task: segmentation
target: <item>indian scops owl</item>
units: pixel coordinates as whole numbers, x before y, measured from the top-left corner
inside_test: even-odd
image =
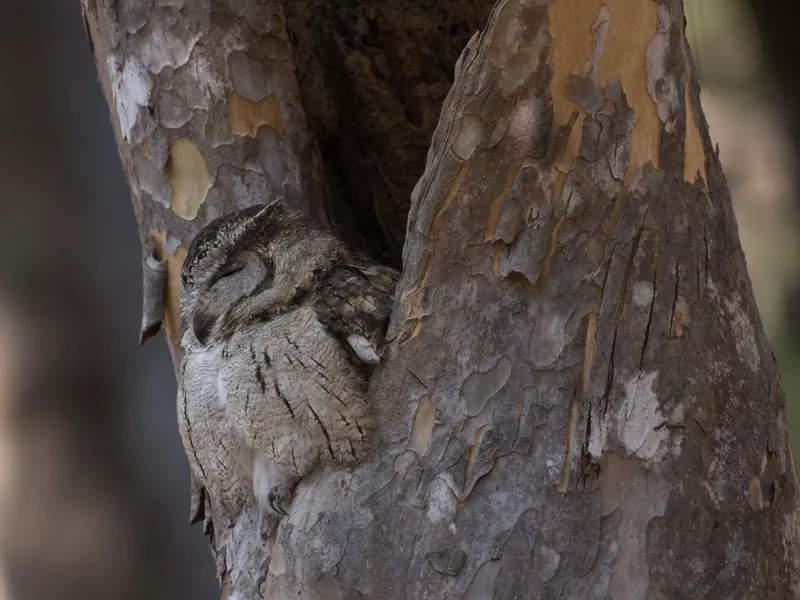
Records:
[[[178,401],[178,414],[183,441],[195,476],[203,483],[215,504],[242,503],[235,490],[250,483],[259,505],[284,515],[295,483],[322,462],[353,463],[366,452],[371,419],[367,399],[367,382],[371,365],[379,362],[380,346],[393,301],[397,271],[350,252],[335,236],[275,202],[224,215],[207,225],[192,242],[182,270],[181,343],[184,352]]]

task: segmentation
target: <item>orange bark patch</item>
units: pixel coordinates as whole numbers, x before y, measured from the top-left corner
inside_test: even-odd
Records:
[[[687,83],[685,90],[686,125],[684,176],[685,180],[691,183],[697,178],[698,174],[706,181],[708,181],[706,168],[705,153],[700,128],[694,116],[690,100],[690,87]]]
[[[179,217],[185,220],[193,220],[197,215],[200,206],[205,200],[212,185],[210,176],[204,159],[200,151],[193,142],[185,138],[175,138],[170,145],[170,157],[167,169],[171,193],[171,209]]]
[[[513,164],[507,175],[505,182],[503,186],[494,197],[490,205],[489,215],[486,224],[484,238],[484,242],[491,241],[494,235],[498,220],[501,206],[511,189],[523,165],[528,157],[522,157]]]
[[[557,172],[553,195],[551,199],[553,204],[557,203],[562,195],[567,176],[575,159],[578,155],[582,139],[582,129],[585,116],[585,112],[581,111],[572,127],[565,149],[560,161],[556,166]]]
[[[264,125],[271,127],[281,136],[283,132],[283,126],[282,117],[276,96],[272,93],[257,102],[253,102],[234,91],[230,91],[228,95],[228,117],[231,130],[235,135],[252,137],[256,137],[259,128]]]
[[[563,154],[560,161],[557,165],[557,169],[564,174],[568,173],[574,160],[579,154],[582,137],[582,133],[583,123],[586,115],[584,111],[580,111],[573,125]],[[553,197],[556,201],[560,196],[560,192]]]
[[[600,61],[599,80],[601,85],[605,85],[611,75],[618,74],[629,105],[636,113],[637,121],[631,135],[631,159],[623,178],[625,190],[634,172],[649,161],[659,167],[659,153],[662,124],[658,115],[657,105],[647,90],[647,48],[657,33],[658,21],[658,8],[656,2],[649,0],[614,0],[608,2],[611,18],[606,45]]]
[[[432,404],[427,396],[422,396],[419,400],[413,423],[408,449],[413,451],[419,456],[423,456],[427,453],[430,443],[432,432],[436,423],[437,412],[435,406]]]
[[[165,263],[166,267],[166,272],[163,325],[170,342],[175,345],[179,344],[180,326],[180,300],[182,288],[181,277],[181,269],[187,254],[187,250],[182,244],[171,254],[166,251],[166,231],[151,229],[150,234],[155,243],[154,254],[156,259]]]
[[[573,449],[577,432],[578,418],[578,403],[576,398],[573,398],[566,428],[565,453],[560,480],[554,488],[560,493],[566,493],[568,490],[572,464],[573,460]]]
[[[555,116],[554,125],[559,126],[567,122],[573,110],[580,109],[580,105],[566,98],[567,81],[572,74],[578,73],[585,62],[591,57],[593,50],[593,41],[592,28],[599,12],[604,4],[603,0],[557,0],[548,7],[549,29],[552,37],[550,57],[553,67],[553,75],[551,86]]]
[[[497,242],[494,246],[492,253],[492,270],[494,275],[498,280],[503,278],[500,271],[500,260],[502,251],[507,247],[503,242]]]
[[[661,125],[655,102],[647,91],[647,47],[657,32],[657,4],[651,0],[557,0],[547,8],[552,42],[550,57],[554,71],[551,87],[552,91],[556,126],[566,123],[573,110],[580,109],[580,105],[566,98],[567,83],[570,76],[579,72],[586,61],[592,58],[594,43],[592,28],[604,6],[608,10],[610,18],[604,46],[600,50],[598,80],[599,86],[604,86],[611,75],[618,74],[629,105],[636,112],[637,120],[631,138],[631,161],[624,175],[626,185],[634,171],[649,161],[658,166]]]
[[[140,148],[143,155],[146,159],[152,162],[152,156],[150,150],[149,144],[147,140],[143,140],[140,145]]]
[[[546,278],[549,274],[552,266],[552,262],[558,247],[558,237],[561,229],[566,219],[568,207],[568,204],[562,213],[559,217],[550,233],[548,249],[544,259],[544,265],[542,270],[534,285],[538,285],[543,278]]]
[[[474,466],[475,460],[482,436],[482,432],[486,427],[486,425],[481,425],[476,430],[474,436],[474,443],[468,449],[466,471],[467,476],[471,472]]]
[[[439,221],[442,215],[449,207],[456,196],[467,174],[468,161],[464,161],[461,165],[454,178],[432,216],[429,229],[429,237],[434,240],[438,234],[439,226]]]

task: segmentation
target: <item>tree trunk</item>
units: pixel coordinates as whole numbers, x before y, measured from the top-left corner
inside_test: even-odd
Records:
[[[145,276],[145,331],[152,332],[161,312],[162,266],[167,270],[163,309],[167,332],[175,347],[180,264],[193,234],[219,213],[265,200],[264,190],[333,223],[349,242],[395,258],[404,233],[405,193],[422,173],[412,195],[388,358],[371,380],[371,397],[381,438],[375,456],[351,471],[321,470],[299,485],[290,516],[271,531],[251,506],[239,515],[205,513],[225,598],[321,598],[798,598],[799,532],[797,475],[790,454],[777,371],[755,308],[725,181],[701,109],[680,0],[502,0],[461,53],[423,168],[422,156],[459,47],[488,10],[488,3],[407,1],[285,3],[217,2],[84,1],[84,10],[131,186],[143,241],[156,251]]]

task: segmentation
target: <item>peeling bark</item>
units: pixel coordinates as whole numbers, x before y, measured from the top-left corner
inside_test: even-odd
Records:
[[[680,0],[500,0],[482,31],[462,51],[410,203],[403,257],[404,270],[389,331],[387,358],[370,383],[381,438],[377,453],[354,470],[321,470],[300,484],[289,516],[275,529],[251,507],[212,515],[202,493],[194,511],[210,533],[225,598],[615,598],[798,598],[798,481],[787,442],[783,399],[774,362],[756,311],[725,180],[702,113]],[[192,234],[219,213],[265,199],[263,190],[336,225],[344,237],[391,258],[402,243],[406,192],[417,179],[453,57],[476,23],[456,18],[459,7],[489,8],[468,2],[288,3],[285,15],[279,3],[134,2],[83,2],[134,197],[142,238],[155,240],[156,259],[165,262],[165,324],[174,344],[179,283],[176,274]]]

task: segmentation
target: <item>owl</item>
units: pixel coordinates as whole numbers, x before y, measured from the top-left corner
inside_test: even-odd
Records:
[[[380,361],[382,341],[392,304],[398,271],[352,252],[329,232],[276,202],[224,215],[207,225],[193,240],[182,269],[181,343],[184,354],[180,371],[178,411],[182,439],[194,474],[205,486],[214,504],[235,510],[244,500],[240,492],[245,486],[262,508],[285,516],[296,483],[321,463],[341,465],[357,462],[368,449],[372,421],[367,400],[367,382],[372,367]]]

